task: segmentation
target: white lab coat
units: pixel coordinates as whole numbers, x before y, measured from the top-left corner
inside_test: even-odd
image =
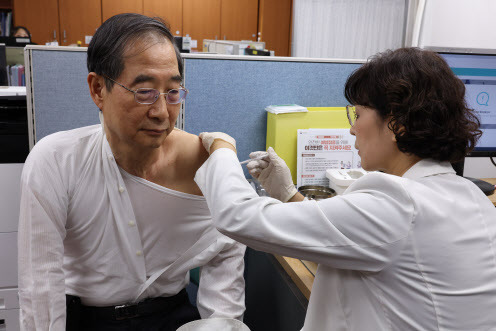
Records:
[[[343,330],[488,330],[496,328],[496,209],[477,187],[469,181],[455,174],[450,164],[426,160],[419,161],[401,177],[379,173],[370,173],[351,185],[344,195],[320,201],[307,201],[284,204],[274,199],[258,196],[247,182],[234,152],[227,149],[218,149],[197,172],[195,179],[205,196],[215,224],[219,231],[255,249],[317,262],[319,263],[303,331]]]

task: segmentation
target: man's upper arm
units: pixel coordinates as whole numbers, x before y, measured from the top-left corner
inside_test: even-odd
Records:
[[[34,150],[25,163],[21,180],[21,196],[18,241],[18,251],[19,294],[23,329],[45,329],[52,328],[61,330],[65,328],[65,292],[64,275],[62,270],[63,256],[63,240],[66,234],[65,229],[68,202],[67,193],[61,174],[55,159],[51,159],[46,150],[40,147]]]

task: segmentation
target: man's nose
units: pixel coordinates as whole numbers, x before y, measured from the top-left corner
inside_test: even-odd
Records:
[[[153,103],[151,108],[149,111],[149,117],[154,118],[158,120],[163,121],[167,120],[169,116],[168,109],[168,105],[165,99],[166,95],[160,95],[156,101],[157,102]]]

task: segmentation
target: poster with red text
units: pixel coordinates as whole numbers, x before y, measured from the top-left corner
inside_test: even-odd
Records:
[[[312,185],[329,186],[329,180],[326,176],[326,169],[352,169],[361,167],[360,159],[358,152],[355,148],[355,137],[349,133],[349,129],[299,129],[297,136],[297,187],[308,185]]]

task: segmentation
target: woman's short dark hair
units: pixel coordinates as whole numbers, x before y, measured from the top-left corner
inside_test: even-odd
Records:
[[[390,50],[372,57],[369,61],[351,74],[345,85],[345,97],[352,105],[360,105],[376,109],[381,118],[388,121],[388,126],[395,134],[399,150],[405,153],[413,154],[421,158],[430,158],[440,161],[456,162],[462,160],[467,153],[472,150],[483,132],[479,129],[480,123],[473,109],[468,108],[465,99],[465,87],[462,81],[456,77],[443,58],[433,52],[416,48],[402,48],[392,51]]]
[[[151,36],[162,36],[169,40],[174,47],[178,64],[179,73],[183,78],[183,65],[182,58],[167,24],[161,19],[157,17],[150,17],[139,14],[129,13],[115,15],[108,19],[98,28],[89,45],[87,52],[87,65],[88,71],[113,79],[117,79],[124,69],[124,52],[131,42],[146,40],[145,38]],[[110,91],[113,85],[112,81],[106,79],[106,86]]]

